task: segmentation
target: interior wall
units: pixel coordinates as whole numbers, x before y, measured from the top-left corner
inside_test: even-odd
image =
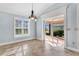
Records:
[[[42,18],[40,17],[37,21],[36,25],[37,23],[37,38],[38,40],[42,40]]]
[[[15,16],[17,15],[9,14],[4,12],[0,12],[0,43],[10,42],[15,41],[22,40],[27,39],[25,40],[35,39],[35,22],[34,21],[30,21],[30,30],[29,28],[30,32],[30,35],[22,37],[14,37],[14,16]],[[29,19],[27,19],[23,16],[16,16],[27,20]]]

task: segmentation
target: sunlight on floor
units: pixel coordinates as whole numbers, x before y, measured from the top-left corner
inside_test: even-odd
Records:
[[[48,36],[46,34],[45,38],[45,42],[49,44],[53,47],[59,47],[64,48],[64,40],[54,37]]]

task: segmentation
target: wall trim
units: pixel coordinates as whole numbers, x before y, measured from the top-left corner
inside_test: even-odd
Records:
[[[25,41],[32,40],[36,38],[29,38],[31,39],[26,40],[28,39],[17,40],[9,42],[0,43],[0,46],[11,44],[20,42]]]
[[[78,52],[79,54],[79,50],[74,48],[68,47],[65,48],[73,51],[76,52]]]
[[[37,40],[42,40],[42,38],[37,38]]]

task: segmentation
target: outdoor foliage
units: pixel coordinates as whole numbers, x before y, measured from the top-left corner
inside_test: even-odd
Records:
[[[53,33],[54,36],[59,36],[60,37],[64,36],[64,30],[60,29],[58,30],[54,30]]]

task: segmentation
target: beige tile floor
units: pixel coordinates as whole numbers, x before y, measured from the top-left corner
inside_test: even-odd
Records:
[[[65,49],[61,47],[56,46],[49,44],[47,41],[43,42],[45,41],[35,40],[28,40],[30,41],[26,41],[13,44],[2,46],[0,46],[0,56],[78,56],[79,54],[79,53],[73,52],[69,50]],[[53,44],[53,43],[52,42],[52,44]]]

